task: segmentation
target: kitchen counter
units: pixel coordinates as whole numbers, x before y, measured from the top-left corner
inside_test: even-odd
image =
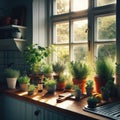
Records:
[[[14,98],[19,100],[28,102],[33,104],[39,106],[51,109],[55,111],[62,112],[66,114],[66,115],[70,115],[78,117],[80,117],[80,116],[87,120],[92,120],[96,119],[103,120],[108,120],[110,119],[101,116],[90,113],[83,110],[83,108],[87,103],[87,98],[84,98],[79,101],[76,101],[72,99],[68,99],[60,103],[56,103],[58,102],[56,101],[58,97],[58,95],[62,92],[55,92],[55,94],[53,95],[48,94],[44,95],[45,93],[45,91],[41,93],[36,94],[36,95],[29,96],[28,97],[27,92],[21,92],[20,90],[16,89],[14,90],[4,90],[4,92],[3,93],[8,96],[10,96]]]

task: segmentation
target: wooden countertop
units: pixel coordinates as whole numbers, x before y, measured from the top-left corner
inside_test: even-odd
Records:
[[[87,103],[87,98],[84,98],[79,101],[71,100],[73,99],[68,99],[60,103],[57,103],[56,99],[58,98],[58,94],[62,93],[60,92],[55,92],[55,94],[54,95],[48,94],[47,93],[44,97],[44,92],[36,94],[36,95],[29,96],[28,97],[27,92],[21,92],[20,90],[16,89],[14,90],[5,90],[3,93],[10,96],[20,100],[25,101],[31,103],[35,105],[42,106],[46,108],[48,108],[59,112],[60,111],[66,113],[68,115],[81,116],[88,118],[88,120],[92,119],[93,120],[95,119],[100,120],[108,120],[110,119],[101,116],[90,113],[83,110],[83,108]]]

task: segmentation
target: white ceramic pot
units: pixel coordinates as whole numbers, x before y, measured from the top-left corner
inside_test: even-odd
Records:
[[[16,87],[17,78],[6,78],[7,80],[8,88],[13,89],[17,88]]]
[[[18,38],[19,40],[22,36],[21,32],[13,32],[13,38]]]

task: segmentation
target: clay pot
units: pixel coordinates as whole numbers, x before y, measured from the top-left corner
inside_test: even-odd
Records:
[[[81,80],[74,78],[73,79],[73,84],[75,85],[79,85],[80,89],[82,90],[82,94],[85,94],[86,92],[86,87],[85,89],[86,83],[86,78],[82,80]]]
[[[97,93],[101,93],[101,87],[105,86],[106,83],[101,80],[100,79],[98,76],[95,76],[94,78],[96,90]]]

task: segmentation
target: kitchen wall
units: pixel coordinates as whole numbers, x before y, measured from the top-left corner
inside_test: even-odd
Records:
[[[27,28],[26,36],[27,42],[27,43],[36,44],[36,43],[42,46],[47,46],[48,42],[48,37],[47,37],[49,33],[48,34],[47,27],[47,11],[48,11],[45,6],[46,6],[47,2],[48,4],[47,0],[12,0],[0,0],[0,19],[4,16],[9,16],[11,12],[12,8],[20,5],[24,5],[26,8],[26,20],[25,24]],[[5,79],[2,76],[4,68],[5,68],[9,65],[12,65],[12,67],[18,69],[22,71],[28,69],[26,70],[30,69],[26,65],[23,57],[23,53],[17,49],[15,50],[8,49],[7,47],[4,47],[4,50],[1,50],[0,48],[0,77],[1,77],[0,81],[2,81]]]

